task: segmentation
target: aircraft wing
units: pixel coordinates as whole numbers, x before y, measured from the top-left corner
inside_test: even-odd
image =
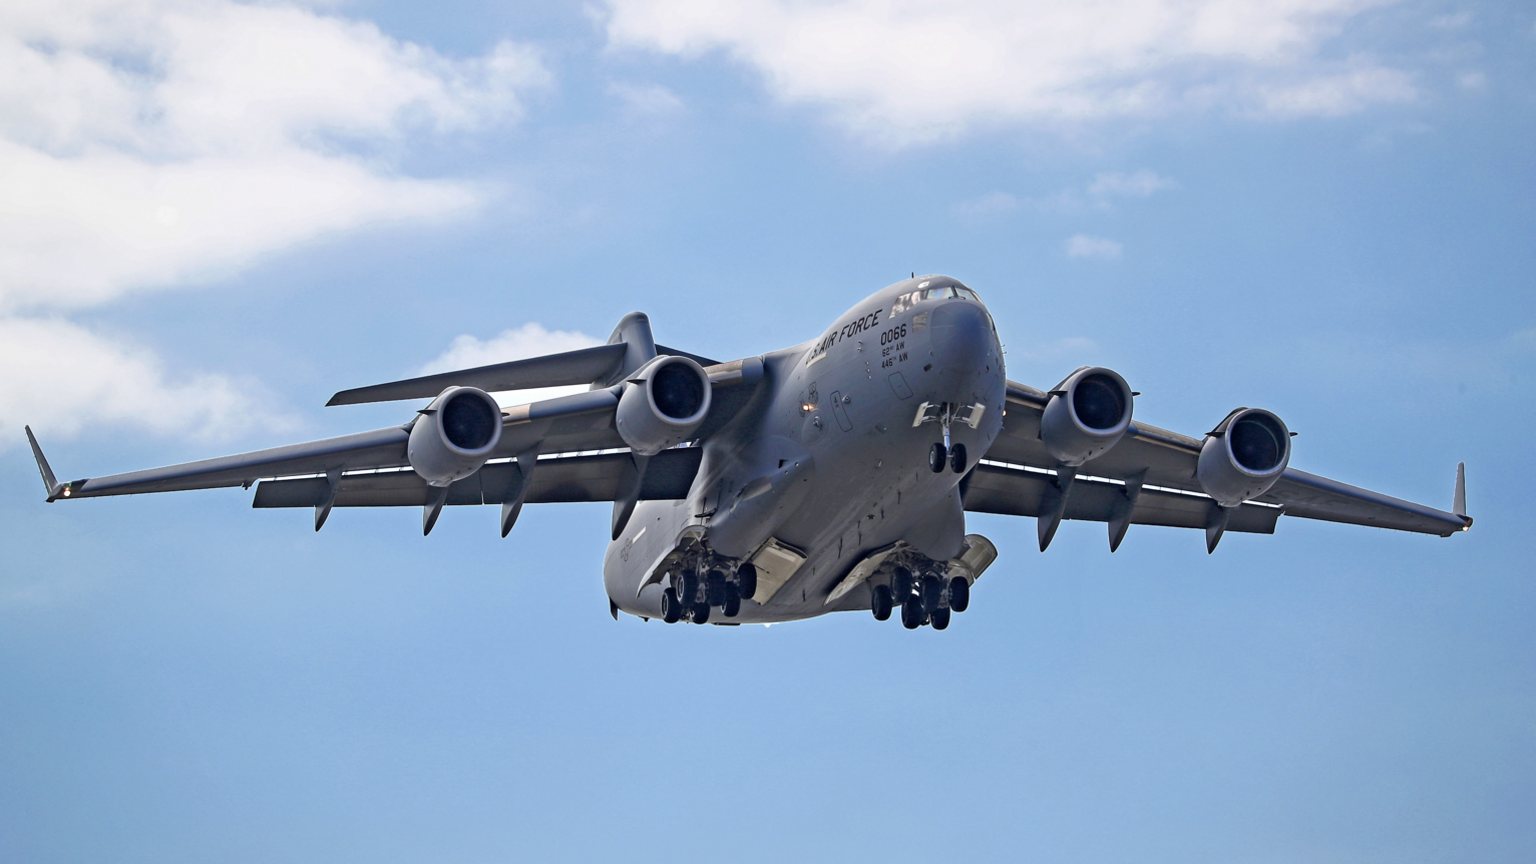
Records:
[[[147,470],[60,483],[54,480],[34,436],[27,432],[50,492],[48,500],[242,486],[273,478],[320,475],[338,471],[348,486],[357,478],[400,469],[409,470],[407,451],[411,422],[401,426]],[[494,462],[505,462],[508,457],[531,451],[536,455],[555,452],[624,447],[609,421],[618,398],[610,389],[584,393],[508,408],[503,411],[503,435]]]
[[[253,507],[315,507],[317,531],[333,506],[423,506],[429,509],[424,528],[429,531],[444,504],[504,504],[503,534],[523,503],[626,501],[685,498],[700,464],[702,449],[685,444],[637,461],[614,426],[615,412],[625,385],[619,385],[501,409],[502,431],[494,452],[477,471],[442,489],[431,486],[412,469],[406,448],[414,422],[356,434],[129,473],[59,482],[30,429],[26,430],[50,500],[257,485]],[[753,359],[709,366],[706,371],[714,397],[710,413],[698,431],[701,439],[752,398],[762,377],[761,362]],[[537,380],[544,387],[555,375],[593,374],[596,361],[608,362],[613,351],[587,350],[549,357],[467,371],[479,383]],[[352,402],[392,399],[443,383],[431,378],[369,388]],[[457,384],[467,373],[452,373]]]
[[[1152,524],[1206,529],[1210,549],[1225,531],[1272,533],[1280,515],[1356,524],[1446,536],[1469,528],[1473,520],[1465,515],[1463,474],[1458,470],[1455,512],[1448,512],[1384,495],[1289,467],[1267,492],[1235,508],[1219,508],[1202,490],[1195,471],[1203,440],[1133,421],[1117,445],[1080,467],[1062,496],[1056,462],[1039,439],[1041,414],[1051,396],[1044,391],[1009,381],[1003,430],[965,485],[965,507],[971,511],[1041,517],[1041,543],[1047,544],[1060,518],[1110,522],[1112,546],[1117,546],[1127,524]]]

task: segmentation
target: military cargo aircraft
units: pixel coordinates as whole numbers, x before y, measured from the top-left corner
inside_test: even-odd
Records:
[[[1458,467],[1452,510],[1447,513],[1290,468],[1292,434],[1276,413],[1238,407],[1200,439],[1132,421],[1135,392],[1110,368],[1082,367],[1046,391],[1008,380],[994,320],[977,294],[955,278],[925,275],[894,284],[860,301],[813,341],[758,356],[719,362],[655,344],[647,315],[628,314],[603,346],[343,391],[329,405],[429,399],[403,426],[133,473],[58,482],[28,428],[49,501],[256,484],[253,507],[312,507],[317,531],[335,507],[419,506],[429,534],[445,505],[500,504],[502,537],[508,535],[525,503],[612,501],[611,540],[602,572],[612,613],[700,624],[774,623],[861,609],[884,621],[895,613],[905,627],[943,629],[969,605],[973,585],[998,555],[989,539],[965,531],[966,511],[1034,517],[1043,551],[1064,519],[1106,522],[1111,553],[1134,524],[1201,529],[1209,553],[1227,531],[1271,534],[1282,515],[1446,536],[1467,529],[1463,465]],[[490,393],[589,384],[586,392],[504,408]]]

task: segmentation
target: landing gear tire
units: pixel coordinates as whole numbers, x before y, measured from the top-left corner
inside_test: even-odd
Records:
[[[908,595],[912,593],[913,587],[913,575],[910,570],[903,566],[898,565],[893,570],[891,588],[894,600],[902,603]]]
[[[726,586],[725,575],[721,570],[711,569],[705,577],[705,602],[713,606],[723,606],[725,601],[725,590]]]
[[[710,615],[711,607],[704,603],[694,604],[692,619],[693,623],[701,625],[708,623]]]
[[[950,622],[951,612],[950,608],[939,608],[932,611],[930,618],[931,627],[936,630],[942,630],[946,629]]]
[[[757,586],[757,568],[749,562],[741,564],[737,571],[737,580],[738,592],[741,599],[750,599],[755,595]]]
[[[949,453],[951,469],[958,475],[963,475],[967,467],[967,452],[964,444],[959,443],[955,443],[952,447]]]
[[[902,624],[906,629],[914,630],[922,625],[926,616],[923,607],[921,598],[916,595],[909,595],[902,604],[901,619]]]
[[[924,611],[931,614],[939,609],[942,604],[944,583],[934,576],[929,576],[922,579],[921,600]]]
[[[667,624],[676,623],[683,615],[683,605],[679,600],[673,588],[669,587],[663,591],[661,605],[662,620]]]
[[[949,608],[956,612],[965,612],[968,608],[970,596],[970,583],[963,577],[956,577],[951,580],[949,591]]]
[[[737,590],[735,585],[727,583],[724,588],[725,598],[722,608],[723,615],[727,618],[734,618],[739,614],[741,603],[741,598]]]
[[[689,569],[684,569],[681,574],[681,583],[678,598],[686,606],[691,606],[697,598],[699,583],[696,571]]]
[[[871,608],[874,618],[879,621],[885,621],[889,619],[893,608],[893,599],[891,589],[885,585],[878,585],[873,588]]]
[[[942,473],[945,467],[947,461],[948,453],[943,442],[935,442],[930,449],[929,460],[930,467],[933,473]]]

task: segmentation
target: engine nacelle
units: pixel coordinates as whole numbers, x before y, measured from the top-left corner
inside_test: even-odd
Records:
[[[1278,416],[1266,410],[1242,408],[1233,412],[1204,440],[1197,464],[1197,476],[1203,490],[1224,507],[1235,507],[1268,491],[1285,471],[1290,455],[1290,432]]]
[[[499,444],[502,428],[502,416],[499,404],[486,392],[476,388],[455,386],[444,390],[420,415],[411,430],[407,450],[410,466],[431,486],[444,487],[479,470]]]
[[[1131,421],[1134,395],[1122,377],[1111,370],[1100,367],[1082,367],[1054,389],[1041,417],[1040,438],[1048,452],[1066,466],[1079,466],[1112,448],[1126,432]]]
[[[615,424],[621,438],[637,455],[650,456],[690,439],[707,415],[712,402],[712,389],[708,376],[700,365],[688,358],[676,356],[661,356],[650,361],[629,377],[616,410]]]

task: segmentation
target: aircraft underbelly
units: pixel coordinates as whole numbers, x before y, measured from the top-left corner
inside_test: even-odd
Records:
[[[935,343],[932,330],[911,330],[908,336],[881,349],[877,332],[813,363],[774,370],[779,392],[757,422],[756,433],[731,450],[708,450],[688,501],[643,501],[605,560],[605,580],[611,600],[626,612],[658,618],[666,585],[657,569],[680,545],[714,533],[714,552],[742,561],[772,540],[804,554],[805,560],[783,584],[744,603],[732,623],[772,623],[826,614],[828,593],[868,552],[905,539],[936,560],[957,555],[965,529],[956,473],[950,468],[934,473],[928,462],[929,448],[942,437],[939,405],[975,421],[950,423],[951,442],[965,447],[967,468],[985,453],[1000,429],[1006,380],[993,337]]]

